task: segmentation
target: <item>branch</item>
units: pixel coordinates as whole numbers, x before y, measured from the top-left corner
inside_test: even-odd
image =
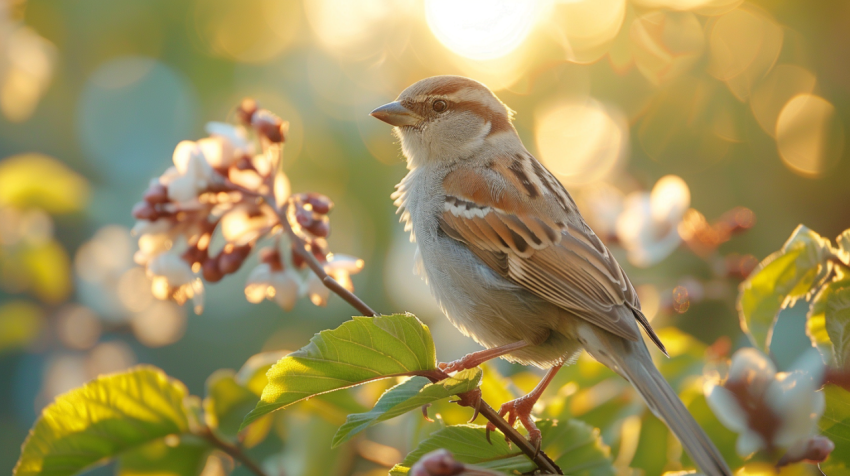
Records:
[[[241,463],[257,476],[267,476],[266,473],[237,446],[218,438],[207,426],[198,434],[217,448],[230,456],[235,460]]]
[[[835,368],[831,367],[827,367],[824,377],[824,384],[831,384],[842,387],[846,390],[850,391],[850,368],[844,369]]]
[[[321,279],[323,284],[334,293],[338,295],[365,316],[375,317],[379,315],[358,297],[338,283],[335,279],[326,273],[323,266],[310,251],[306,249],[306,244],[303,239],[294,232],[284,212],[274,205],[274,198],[265,196],[262,197],[265,202],[274,208],[278,216],[280,223],[292,241],[294,250],[300,257],[304,259],[310,269]]]
[[[281,225],[292,241],[295,252],[302,257],[310,268],[322,281],[327,288],[338,295],[365,316],[376,317],[380,315],[354,294],[346,289],[324,271],[324,267],[306,247],[304,240],[294,232],[285,211],[276,206],[276,201],[273,196],[260,194],[227,181],[227,186],[244,194],[258,198],[274,209]],[[550,457],[530,444],[528,440],[503,418],[488,404],[479,397],[475,399],[475,411],[494,424],[502,433],[543,470],[551,474],[564,474]],[[437,368],[425,376],[436,381],[448,378],[448,374]],[[462,405],[465,400],[461,398]]]

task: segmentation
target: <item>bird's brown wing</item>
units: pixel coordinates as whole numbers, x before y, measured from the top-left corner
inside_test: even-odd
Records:
[[[663,350],[662,344],[641,312],[635,291],[625,274],[608,249],[584,222],[566,190],[542,165],[529,155],[518,155],[494,161],[488,168],[458,168],[447,175],[443,181],[446,197],[440,220],[441,229],[449,236],[464,243],[485,263],[503,276],[520,285],[532,293],[600,327],[629,340],[637,340],[641,337],[635,320],[643,326],[650,337]]]

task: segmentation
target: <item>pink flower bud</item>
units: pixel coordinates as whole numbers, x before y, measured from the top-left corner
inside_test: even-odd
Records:
[[[255,99],[251,98],[244,98],[241,102],[236,111],[236,115],[240,121],[246,124],[250,124],[254,115],[258,109],[259,105]]]
[[[259,109],[254,114],[251,120],[251,124],[257,131],[261,135],[266,137],[272,142],[278,143],[283,141],[283,135],[281,128],[283,121],[278,117],[266,109]]]
[[[291,252],[293,266],[299,269],[304,269],[306,266],[306,262],[304,258],[293,248]]]
[[[305,196],[304,201],[312,206],[313,212],[320,214],[327,214],[332,210],[333,206],[333,202],[327,197],[323,195],[316,193],[306,193]]]
[[[163,185],[158,183],[154,183],[145,191],[143,195],[143,199],[147,202],[152,205],[169,202],[167,188]]]
[[[303,227],[307,227],[311,225],[314,221],[313,216],[312,218],[312,213],[307,211],[303,209],[298,209],[295,214],[296,222]]]
[[[281,256],[279,252],[276,248],[272,247],[265,247],[259,251],[259,261],[262,263],[268,264],[271,270],[275,272],[283,271],[284,267]]]
[[[204,279],[210,283],[214,283],[219,281],[223,278],[224,274],[219,268],[218,260],[214,258],[207,258],[202,265],[202,271]]]
[[[156,210],[150,203],[144,201],[135,204],[132,211],[132,215],[137,219],[142,220],[154,221],[160,216]]]
[[[305,227],[308,232],[317,237],[325,238],[329,235],[330,231],[329,220],[324,216],[323,219],[317,220],[313,220],[313,222]]]
[[[229,251],[222,251],[218,257],[218,266],[221,272],[225,274],[231,274],[238,271],[252,249],[251,245],[235,246]]]

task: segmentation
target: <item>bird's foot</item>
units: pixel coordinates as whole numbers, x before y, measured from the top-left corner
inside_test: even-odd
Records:
[[[502,418],[507,415],[507,422],[513,427],[518,420],[528,432],[528,439],[538,452],[542,441],[542,436],[541,431],[537,428],[531,415],[532,410],[536,400],[527,395],[505,403],[500,407],[499,414]],[[486,433],[489,441],[489,432],[496,429],[494,424],[491,422],[487,424]]]
[[[521,349],[529,345],[526,341],[523,340],[509,344],[471,353],[466,355],[460,359],[447,363],[439,363],[438,367],[446,373],[456,372],[467,369],[473,368],[478,366],[485,362],[504,355],[516,350]]]
[[[454,403],[458,403],[459,405],[473,408],[474,412],[469,422],[470,424],[476,419],[479,414],[480,407],[482,400],[481,396],[482,394],[480,388],[477,388],[457,395],[458,399],[453,401]]]
[[[457,372],[476,367],[487,360],[482,360],[474,353],[470,353],[459,359],[446,363],[439,363],[438,366],[443,372],[448,373]]]

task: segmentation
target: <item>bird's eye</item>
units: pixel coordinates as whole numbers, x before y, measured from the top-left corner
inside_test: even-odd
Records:
[[[432,106],[434,111],[438,112],[442,112],[446,110],[448,105],[446,101],[440,99],[435,101],[434,101]]]

